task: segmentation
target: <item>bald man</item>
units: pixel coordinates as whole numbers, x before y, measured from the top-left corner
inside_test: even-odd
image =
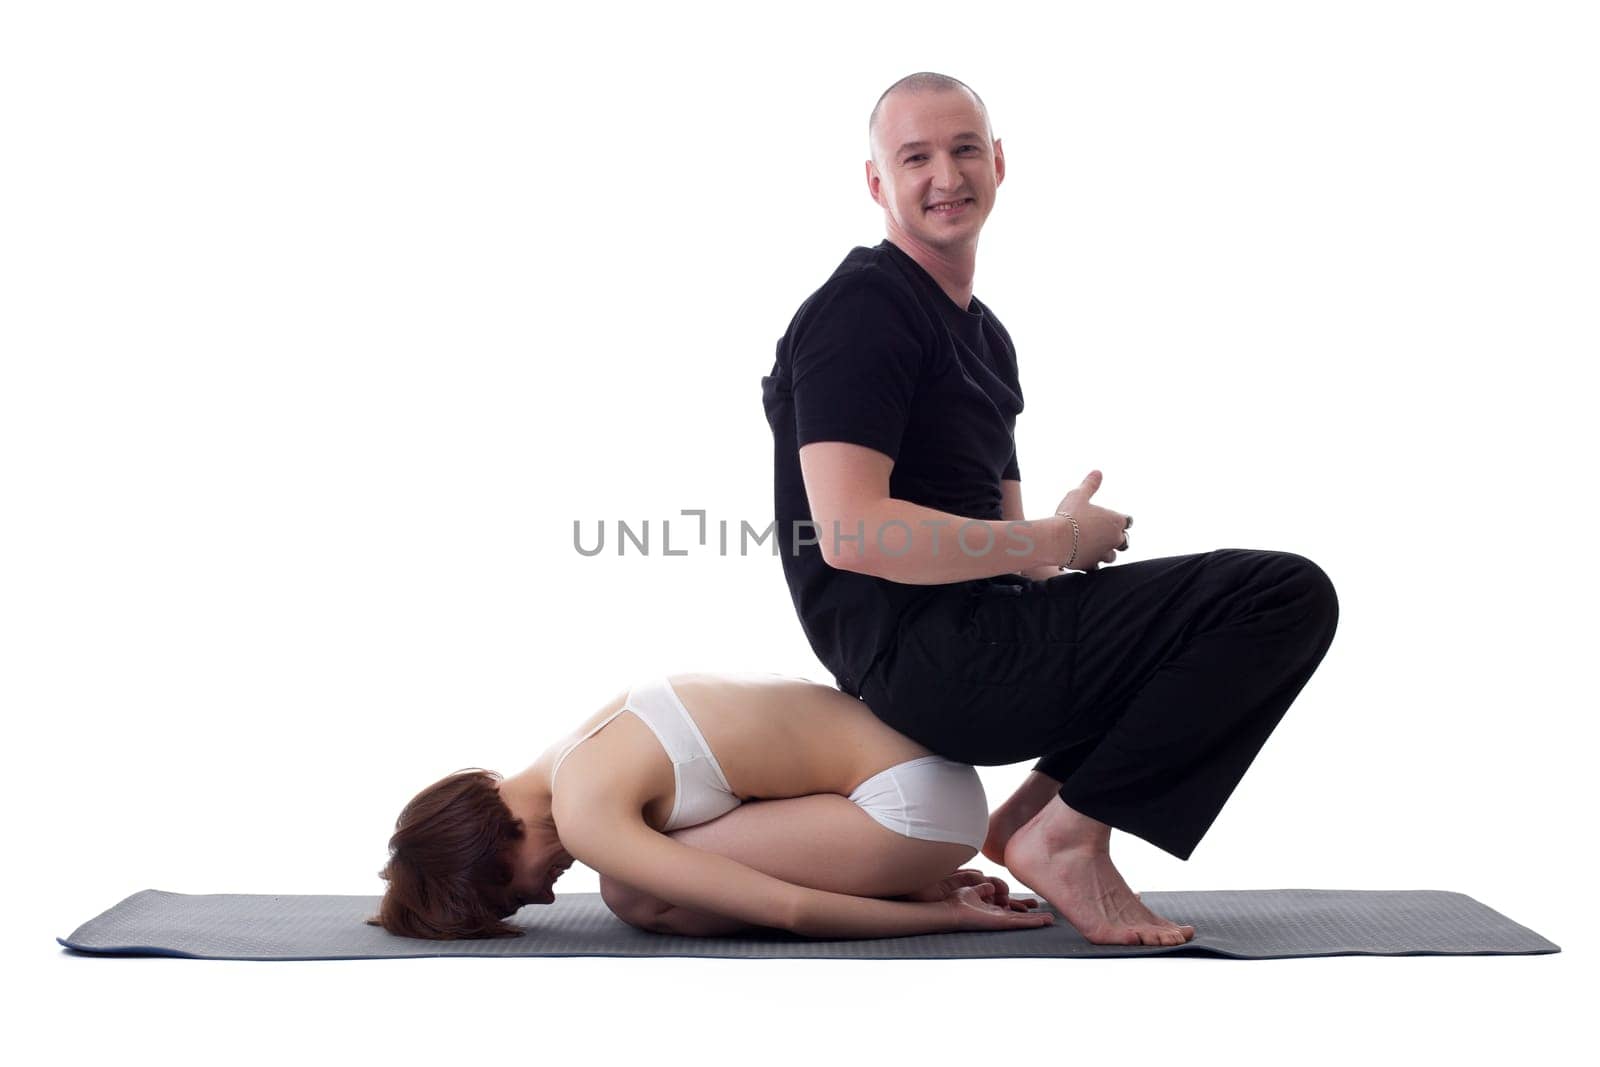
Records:
[[[853,250],[793,317],[762,391],[774,437],[777,540],[788,585],[807,638],[842,690],[860,698],[886,723],[947,759],[990,766],[1041,757],[1021,789],[992,814],[984,854],[1007,867],[1093,943],[1174,945],[1194,937],[1194,928],[1155,914],[1132,892],[1109,858],[1111,828],[1132,832],[1183,860],[1189,856],[1331,644],[1339,613],[1334,587],[1317,565],[1293,553],[1231,549],[1103,567],[1129,548],[1133,517],[1093,501],[1103,477],[1095,470],[1061,499],[1053,514],[1025,519],[1014,427],[1023,405],[1015,348],[997,316],[972,294],[977,245],[1007,168],[978,94],[954,78],[922,71],[893,84],[869,117],[868,192],[884,212],[886,240]]]

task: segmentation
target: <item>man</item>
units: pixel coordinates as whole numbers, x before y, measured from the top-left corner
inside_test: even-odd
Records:
[[[1130,517],[1091,502],[1102,476],[1095,470],[1047,517],[1025,522],[1013,425],[1023,406],[1014,346],[994,313],[972,294],[978,238],[1005,175],[1005,156],[978,95],[953,78],[924,72],[902,79],[883,94],[869,119],[868,191],[885,212],[886,240],[873,248],[857,247],[796,313],[763,386],[764,407],[774,434],[777,533],[786,579],[811,646],[845,692],[861,697],[878,717],[941,756],[989,766],[1043,756],[1023,786],[992,815],[983,854],[1009,868],[1094,943],[1172,945],[1194,932],[1147,909],[1110,861],[1110,831],[1116,826],[1186,860],[1332,642],[1339,610],[1331,581],[1313,562],[1290,553],[1228,549],[1099,569],[1129,547]]]

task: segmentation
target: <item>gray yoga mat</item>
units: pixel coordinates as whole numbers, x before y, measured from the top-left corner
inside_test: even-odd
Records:
[[[523,937],[450,942],[401,938],[363,922],[379,904],[377,896],[191,895],[154,890],[139,891],[57,941],[84,953],[240,960],[310,960],[463,956],[669,956],[735,958],[934,959],[1010,957],[1110,957],[1189,955],[1258,959],[1344,955],[1483,955],[1555,953],[1560,947],[1464,894],[1438,891],[1296,890],[1143,893],[1143,900],[1159,914],[1196,927],[1196,938],[1180,947],[1092,946],[1060,919],[1051,927],[999,932],[968,932],[870,940],[809,940],[779,932],[724,938],[692,938],[639,932],[614,918],[595,893],[564,894],[553,905],[524,907],[513,921],[527,930]]]

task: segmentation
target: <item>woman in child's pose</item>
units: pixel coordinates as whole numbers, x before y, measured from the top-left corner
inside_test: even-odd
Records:
[[[726,934],[749,926],[774,927],[813,937],[844,938],[1043,926],[1053,921],[1032,899],[1011,898],[1004,881],[959,868],[977,852],[987,833],[988,812],[975,769],[943,759],[884,725],[858,700],[828,686],[776,676],[683,674],[637,686],[613,699],[524,770],[506,779],[485,770],[459,771],[424,790],[404,808],[391,841],[385,898],[372,922],[400,935],[433,938],[503,936],[521,932],[503,920],[524,905],[552,903],[554,882],[576,858],[599,873],[603,900],[619,918],[643,929],[690,935]]]

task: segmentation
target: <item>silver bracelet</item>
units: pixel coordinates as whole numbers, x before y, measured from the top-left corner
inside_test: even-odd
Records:
[[[1063,566],[1069,568],[1071,567],[1078,551],[1079,543],[1079,528],[1077,523],[1071,514],[1057,511],[1056,515],[1067,518],[1071,524],[1073,533],[1073,547],[1071,555]]]

